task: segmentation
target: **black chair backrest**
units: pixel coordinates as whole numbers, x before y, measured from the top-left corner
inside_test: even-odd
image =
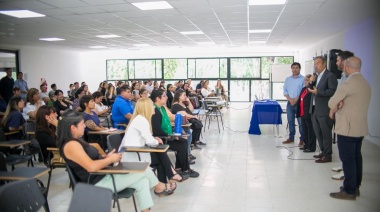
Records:
[[[26,139],[28,139],[28,135],[27,132],[35,132],[36,128],[36,124],[35,122],[27,121],[29,122],[24,122],[26,123],[22,126],[23,128],[23,132]]]
[[[115,149],[117,153],[119,148],[119,147],[122,141],[121,135],[119,134],[112,134],[107,136],[107,144],[108,150],[109,152],[113,150],[114,149]]]
[[[35,179],[27,179],[29,180],[18,181],[12,182],[0,187],[0,211],[14,212],[19,211],[33,211],[33,212],[37,211],[42,207],[43,207],[46,201]]]
[[[3,153],[1,151],[0,154],[0,171],[7,171],[7,169],[5,157]]]
[[[5,134],[5,133],[2,127],[0,127],[0,143],[2,141],[6,141],[7,140]]]
[[[76,185],[79,181],[79,178],[75,176],[75,175],[72,170],[66,162],[66,168],[68,173],[72,188],[74,190]]]
[[[111,207],[113,195],[112,191],[109,189],[93,186],[95,185],[86,184],[82,183],[78,183],[75,188],[69,207],[68,212],[79,212],[77,211],[86,212],[98,212],[111,211]]]

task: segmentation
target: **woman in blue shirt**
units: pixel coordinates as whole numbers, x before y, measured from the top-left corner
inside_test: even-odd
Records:
[[[3,128],[4,132],[17,132],[18,130],[18,133],[8,135],[6,138],[9,140],[22,139],[23,135],[22,126],[25,122],[25,121],[21,112],[24,107],[24,102],[20,96],[15,96],[17,97],[12,97],[9,101],[8,105],[1,123],[1,125]]]

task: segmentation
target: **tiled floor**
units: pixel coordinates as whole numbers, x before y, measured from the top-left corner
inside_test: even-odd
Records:
[[[332,167],[339,165],[337,146],[333,144],[334,152],[332,163],[320,164],[315,164],[311,153],[304,153],[291,145],[286,145],[293,152],[292,159],[308,159],[306,160],[292,160],[286,159],[290,152],[283,148],[277,148],[286,137],[285,124],[280,127],[280,138],[274,136],[274,126],[261,126],[263,136],[249,135],[246,131],[249,127],[251,107],[247,104],[239,103],[233,103],[231,109],[223,109],[225,125],[239,132],[234,132],[227,128],[218,133],[216,121],[212,122],[210,127],[203,135],[203,140],[208,145],[201,150],[194,150],[193,154],[197,157],[196,164],[191,167],[200,173],[200,178],[191,179],[179,184],[175,193],[171,196],[158,198],[153,193],[155,205],[151,211],[163,211],[167,212],[176,211],[238,212],[245,211],[249,212],[260,211],[354,211],[380,211],[380,204],[379,200],[380,192],[380,170],[379,166],[380,156],[379,152],[380,147],[369,141],[363,142],[362,150],[364,162],[364,171],[360,197],[355,201],[336,200],[329,197],[329,193],[337,191],[342,184],[342,181],[331,180]],[[70,202],[72,192],[68,187],[68,176],[62,168],[53,171],[52,182],[49,197],[49,203],[52,211],[66,211]],[[132,200],[121,200],[122,206],[122,211],[133,211]],[[47,178],[42,178],[45,183]]]

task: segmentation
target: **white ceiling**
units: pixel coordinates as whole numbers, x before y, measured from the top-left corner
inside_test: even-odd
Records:
[[[134,48],[134,44],[149,44],[155,47],[197,47],[199,42],[212,42],[219,46],[250,46],[249,41],[266,41],[265,47],[286,47],[301,48],[323,39],[345,29],[354,24],[375,14],[377,0],[288,0],[285,5],[263,6],[248,6],[248,0],[166,0],[175,8],[166,10],[142,11],[132,5],[133,2],[143,2],[138,0],[0,0],[0,10],[6,10],[25,9],[44,14],[47,17],[20,19],[0,14],[0,44],[23,46],[65,47],[85,50],[89,50],[89,46],[105,46],[112,49],[119,49]],[[38,41],[43,37],[55,37],[64,38],[64,41],[54,42]],[[247,31],[257,29],[272,29],[271,33],[251,34]],[[94,36],[104,34],[115,34],[121,36],[120,38],[103,39]],[[184,35],[178,32],[202,30],[205,34],[200,35]]]

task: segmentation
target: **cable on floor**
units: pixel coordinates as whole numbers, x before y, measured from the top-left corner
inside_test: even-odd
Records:
[[[295,153],[289,149],[294,148],[300,147],[298,146],[294,146],[290,147],[284,146],[277,146],[275,147],[281,149],[285,149],[289,152],[289,156],[288,154],[287,159],[292,160],[316,160],[315,158],[313,159],[299,159],[291,158],[291,156]],[[317,144],[317,148],[320,155],[320,149],[318,145]]]

